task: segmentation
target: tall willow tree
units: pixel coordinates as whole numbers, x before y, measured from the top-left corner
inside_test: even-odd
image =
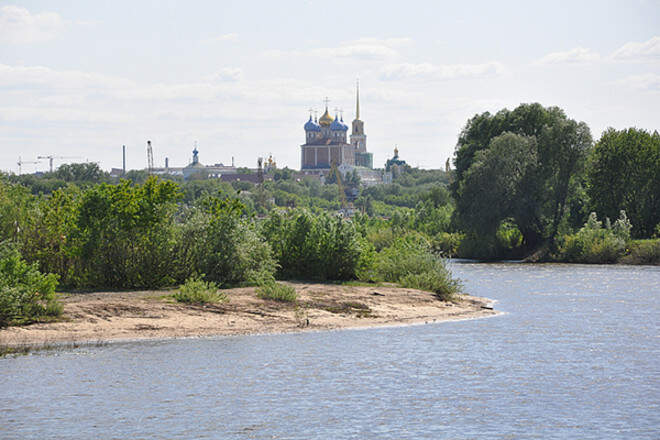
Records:
[[[566,214],[566,202],[576,186],[592,143],[591,135],[587,125],[567,118],[563,110],[534,103],[521,105],[512,111],[505,109],[493,115],[487,112],[470,119],[460,134],[455,153],[456,178],[450,187],[457,202],[456,216],[461,226],[468,231],[485,236],[492,235],[503,221],[513,219],[523,235],[523,242],[530,249],[537,247],[544,239],[554,239],[560,223]]]

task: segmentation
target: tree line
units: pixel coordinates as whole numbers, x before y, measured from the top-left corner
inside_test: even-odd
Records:
[[[221,286],[251,285],[272,286],[275,279],[287,279],[388,281],[432,291],[446,299],[460,289],[441,259],[448,256],[483,259],[524,258],[535,261],[660,263],[660,231],[660,135],[641,129],[608,130],[594,143],[588,125],[569,119],[560,108],[525,103],[515,109],[474,115],[459,134],[452,170],[424,170],[402,166],[391,184],[361,187],[355,172],[341,186],[329,179],[324,182],[285,169],[276,171],[273,180],[258,184],[210,179],[185,181],[171,175],[159,178],[140,171],[128,172],[125,179],[116,180],[93,164],[70,164],[39,176],[1,176],[0,186],[0,323],[25,322],[27,315],[45,317],[59,312],[53,296],[57,285],[64,289],[114,289],[155,288],[176,285],[192,279]],[[355,214],[349,219],[340,216],[340,187],[359,191],[353,203]]]
[[[539,104],[524,104],[511,111],[505,109],[495,114],[483,113],[470,119],[460,134],[455,153],[455,176],[450,188],[456,204],[454,219],[469,241],[482,241],[484,255],[498,255],[496,237],[499,229],[507,225],[515,225],[522,237],[521,250],[524,255],[542,249],[546,256],[561,255],[560,249],[565,237],[574,233],[584,225],[592,212],[613,222],[624,212],[631,225],[630,233],[633,238],[648,238],[660,233],[660,134],[634,128],[620,130],[608,129],[594,145],[588,125],[568,118],[562,110],[556,107],[545,108]]]

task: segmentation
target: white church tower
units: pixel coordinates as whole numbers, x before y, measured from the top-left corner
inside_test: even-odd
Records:
[[[359,82],[357,83],[356,98],[356,114],[355,118],[352,122],[352,129],[350,137],[350,143],[355,146],[356,152],[361,153],[366,153],[366,135],[364,131],[364,122],[360,118],[359,86]]]

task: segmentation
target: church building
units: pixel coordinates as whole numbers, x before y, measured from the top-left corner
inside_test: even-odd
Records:
[[[366,150],[366,135],[364,131],[364,122],[360,120],[359,87],[356,97],[356,116],[352,123],[351,138],[347,139],[348,126],[343,122],[343,117],[336,114],[334,118],[329,114],[326,98],[325,113],[317,120],[310,117],[304,126],[306,143],[301,146],[301,171],[312,171],[329,170],[333,164],[341,168],[356,167],[373,168],[373,155]]]

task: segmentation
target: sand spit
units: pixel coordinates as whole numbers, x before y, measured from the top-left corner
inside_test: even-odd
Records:
[[[104,342],[108,341],[270,333],[277,333],[415,324],[492,316],[499,312],[492,310],[492,300],[464,295],[456,303],[437,300],[432,293],[390,286],[360,286],[289,283],[296,289],[299,299],[297,304],[258,299],[254,288],[238,288],[225,290],[230,300],[226,303],[201,306],[175,303],[167,296],[172,292],[158,291],[111,292],[68,294],[63,296],[64,322],[40,323],[0,330],[0,347],[36,347],[63,344]]]

